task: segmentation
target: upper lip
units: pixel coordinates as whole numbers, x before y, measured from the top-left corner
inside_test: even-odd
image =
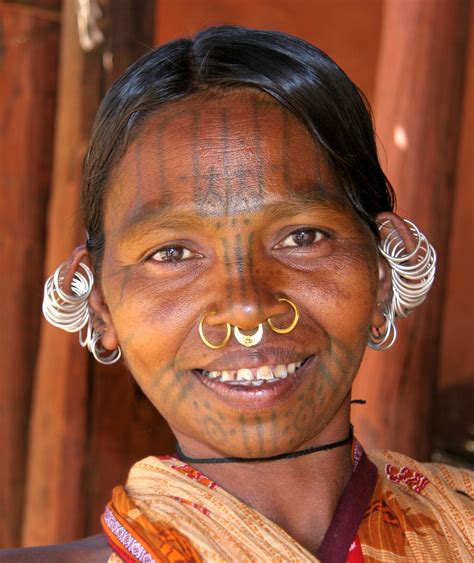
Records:
[[[209,361],[206,365],[197,366],[193,369],[212,371],[236,370],[242,368],[256,368],[267,365],[289,364],[304,361],[312,354],[308,352],[301,352],[280,347],[268,347],[262,347],[250,348],[243,350],[230,350],[222,354],[214,360]]]

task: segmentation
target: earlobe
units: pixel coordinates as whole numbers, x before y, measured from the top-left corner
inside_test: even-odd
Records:
[[[96,283],[89,297],[89,304],[90,322],[94,330],[101,335],[101,339],[103,347],[108,350],[114,350],[118,348],[118,341],[109,310],[104,300],[102,292],[97,283]]]

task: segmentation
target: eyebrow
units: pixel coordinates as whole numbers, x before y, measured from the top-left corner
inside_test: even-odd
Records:
[[[209,229],[210,219],[218,219],[222,217],[214,213],[204,214],[193,209],[180,211],[172,203],[158,204],[150,202],[134,210],[128,218],[125,225],[119,229],[119,236],[122,242],[131,242],[142,235],[144,229],[151,225],[161,230],[172,230]],[[306,212],[310,209],[317,207],[332,208],[338,211],[347,211],[350,205],[346,197],[333,190],[319,184],[304,190],[290,190],[286,201],[271,202],[256,209],[257,212],[262,213],[265,219],[278,219]],[[245,215],[245,212],[239,212],[234,215]],[[253,212],[250,207],[249,212]]]
[[[289,190],[287,201],[277,202],[268,206],[268,211],[264,211],[272,218],[281,218],[287,215],[294,215],[305,212],[312,208],[321,207],[328,209],[334,209],[341,212],[346,211],[351,207],[349,200],[343,193],[338,193],[335,188],[329,188],[321,183],[319,183],[315,186],[307,187],[305,189]]]
[[[193,228],[203,228],[209,226],[209,218],[199,214],[195,210],[187,211],[178,211],[176,207],[170,204],[164,204],[157,205],[152,203],[148,203],[135,210],[119,230],[119,236],[122,241],[133,242],[134,239],[139,238],[147,227],[152,226],[159,228],[161,230],[183,230]]]

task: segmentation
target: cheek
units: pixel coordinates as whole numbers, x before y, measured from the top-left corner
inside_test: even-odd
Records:
[[[134,377],[147,395],[159,389],[163,377],[196,367],[208,361],[212,352],[203,346],[199,338],[198,323],[207,303],[209,284],[208,278],[195,279],[189,284],[183,283],[181,287],[158,281],[150,272],[124,269],[120,274],[109,278],[105,295],[111,314],[113,325],[126,362]]]
[[[355,248],[347,251],[339,252],[317,265],[311,275],[309,283],[301,284],[303,302],[307,304],[311,316],[329,333],[333,333],[346,342],[354,342],[354,336],[358,333],[366,331],[370,325],[372,312],[375,303],[377,286],[377,277],[375,263],[373,257],[369,260]]]
[[[314,323],[311,331],[315,336],[315,341],[322,342],[316,368],[317,375],[313,380],[308,382],[304,392],[305,400],[297,410],[295,416],[301,426],[314,423],[314,417],[310,417],[311,409],[315,408],[326,417],[331,417],[349,391],[365,351],[375,300],[376,275],[373,256],[369,261],[362,253],[352,251],[335,254],[320,268],[315,269],[311,278],[311,283],[302,287],[302,298]],[[311,406],[307,399],[312,398]]]
[[[135,272],[130,268],[123,268],[117,275],[109,276],[104,288],[104,295],[110,311],[114,327],[120,344],[127,359],[131,362],[142,357],[144,361],[151,356],[164,357],[171,356],[175,350],[169,343],[179,342],[178,335],[183,323],[184,312],[189,305],[181,300],[164,292],[156,281],[145,275]]]

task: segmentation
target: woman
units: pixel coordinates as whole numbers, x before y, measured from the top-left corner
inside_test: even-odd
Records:
[[[280,33],[219,26],[160,47],[130,67],[107,94],[99,111],[84,169],[83,206],[88,241],[46,282],[44,313],[55,326],[80,333],[80,340],[100,362],[111,363],[122,357],[145,394],[167,420],[177,439],[177,455],[139,461],[132,469],[126,486],[116,488],[102,518],[104,535],[65,546],[14,551],[4,560],[173,561],[468,561],[473,553],[468,520],[473,488],[467,472],[438,465],[422,465],[400,454],[373,451],[367,456],[353,435],[350,419],[351,387],[367,345],[382,351],[396,342],[395,318],[404,317],[424,300],[435,275],[435,251],[416,226],[393,213],[394,194],[378,163],[369,110],[357,88],[327,55],[297,38]]]

